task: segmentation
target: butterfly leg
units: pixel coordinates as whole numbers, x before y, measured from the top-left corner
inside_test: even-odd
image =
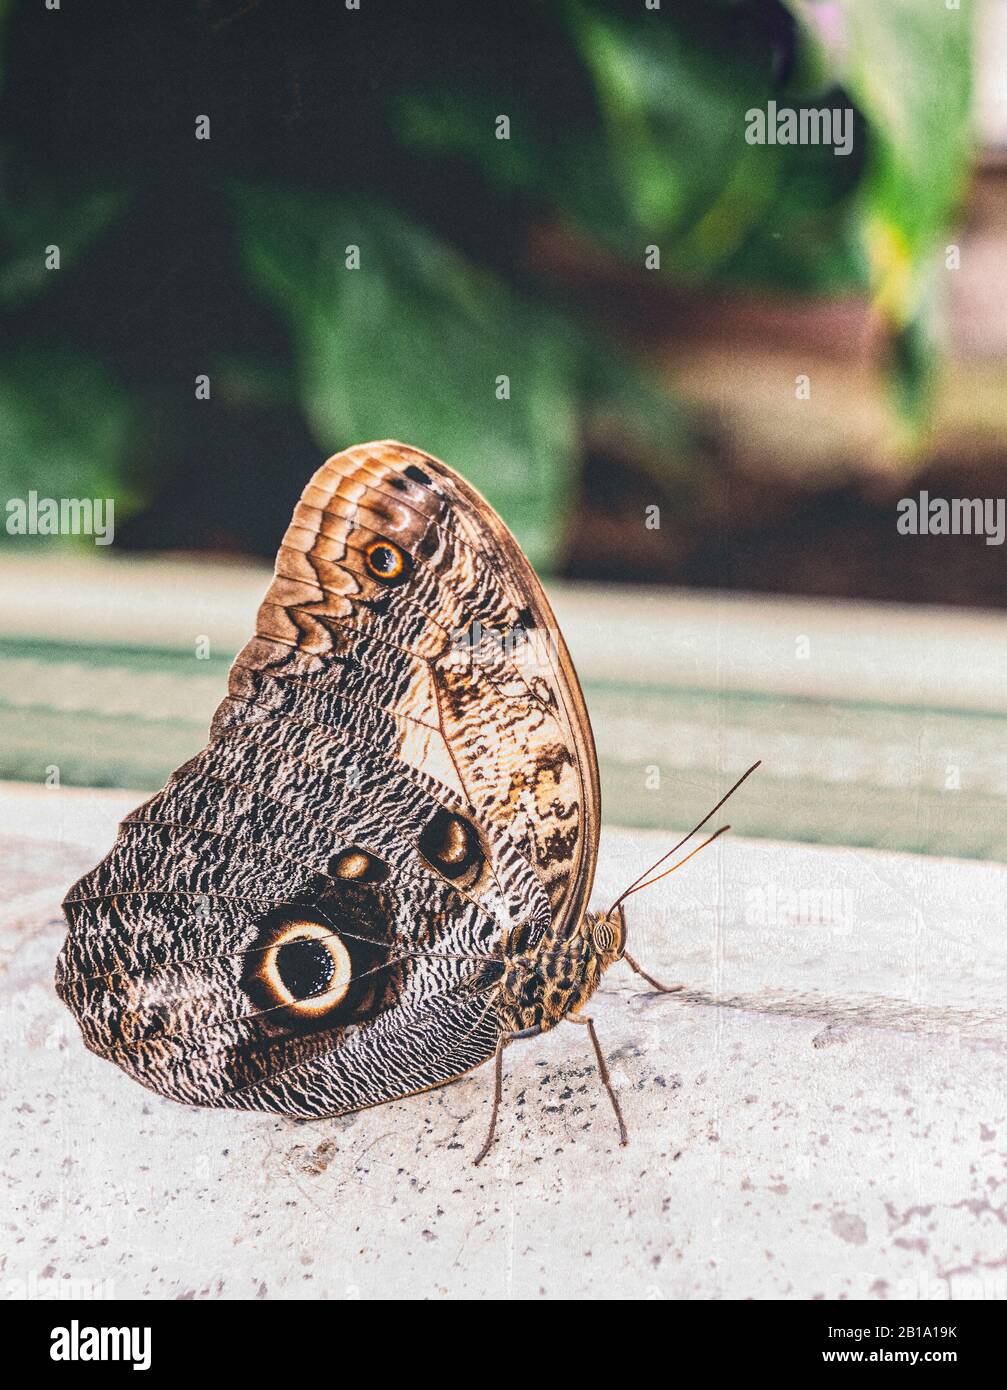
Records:
[[[628,952],[624,952],[623,958],[633,971],[640,976],[659,992],[666,993],[678,992],[685,989],[686,985],[682,983],[677,983],[673,985],[663,985],[642,969],[635,959],[630,956]]]
[[[607,1091],[618,1122],[620,1134],[620,1144],[624,1146],[629,1142],[628,1132],[617,1096],[614,1089],[608,1068],[592,1018],[572,1013],[565,1016],[568,1021],[586,1026],[595,1050],[601,1079]]]
[[[502,1033],[498,1039],[495,1054],[495,1074],[494,1097],[488,1132],[484,1143],[474,1162],[474,1166],[478,1166],[488,1154],[493,1142],[498,1113],[502,1098],[502,1070],[504,1049],[512,1042],[536,1036],[542,1032],[541,1026],[538,1025],[509,1033]]]

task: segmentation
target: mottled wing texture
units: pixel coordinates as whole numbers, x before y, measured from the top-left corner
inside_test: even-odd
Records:
[[[446,465],[413,448],[385,441],[352,448],[326,461],[307,485],[283,541],[254,636],[235,661],[206,749],[177,771],[164,789],[125,819],[112,852],[71,890],[63,906],[70,928],[57,970],[57,990],[78,1017],[86,1043],[156,1091],[183,1101],[311,1117],[343,1113],[444,1083],[488,1058],[500,1033],[493,998],[504,960],[584,908],[594,872],[599,818],[597,770],[589,723],[575,674],[540,585],[514,539],[486,502]]]

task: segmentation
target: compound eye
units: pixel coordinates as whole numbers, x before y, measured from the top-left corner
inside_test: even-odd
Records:
[[[324,1013],[343,1001],[352,983],[352,961],[346,946],[333,929],[320,923],[295,919],[285,924],[263,954],[260,977],[276,1004],[286,1005],[300,1015],[310,1016]]]
[[[600,914],[589,917],[591,941],[595,949],[600,955],[617,957],[623,952],[625,944],[625,920],[620,906],[618,916],[613,915],[606,917]]]
[[[615,945],[615,932],[606,920],[602,919],[595,923],[592,929],[592,933],[595,947],[601,954],[611,951]]]

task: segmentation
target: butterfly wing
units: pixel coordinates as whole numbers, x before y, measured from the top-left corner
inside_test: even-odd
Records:
[[[254,636],[237,658],[206,749],[177,771],[163,790],[125,819],[111,853],[71,890],[63,906],[70,928],[57,970],[58,992],[78,1016],[86,1043],[155,1090],[181,1100],[307,1116],[341,1113],[442,1084],[490,1056],[499,1032],[492,1001],[504,958],[582,911],[591,888],[599,826],[597,765],[584,702],[566,649],[540,585],[513,537],[486,502],[448,466],[412,448],[385,441],[356,447],[327,460],[307,485],[281,546]]]

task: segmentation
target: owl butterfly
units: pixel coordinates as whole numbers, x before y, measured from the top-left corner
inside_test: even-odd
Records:
[[[383,441],[352,448],[329,459],[307,484],[285,535],[252,639],[236,658],[205,749],[175,772],[164,789],[125,818],[109,855],[71,889],[63,905],[70,930],[56,969],[57,991],[79,1020],[86,1045],[156,1092],[183,1102],[311,1118],[343,1114],[445,1084],[496,1056],[496,1097],[483,1157],[493,1137],[505,1045],[568,1020],[586,1025],[625,1140],[625,1129],[593,1025],[581,1010],[609,965],[628,956],[622,897],[607,914],[586,911],[597,855],[600,807],[597,762],[585,704],[571,662],[540,584],[512,535],[485,501],[451,468],[414,448]]]

